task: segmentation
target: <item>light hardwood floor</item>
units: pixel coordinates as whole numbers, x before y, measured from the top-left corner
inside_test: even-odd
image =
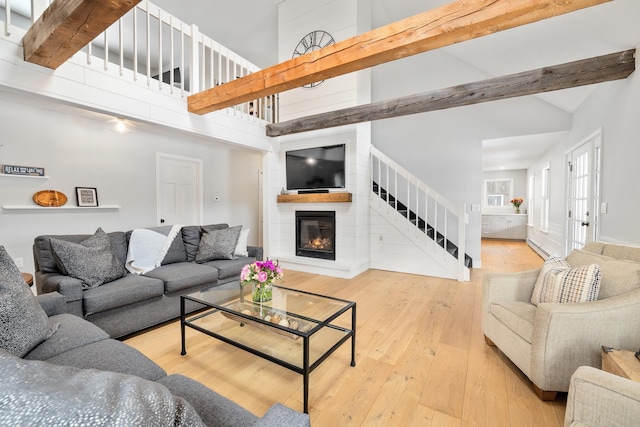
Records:
[[[486,271],[519,271],[542,266],[542,259],[522,242],[482,241],[482,269],[473,269],[470,283],[376,270],[370,270],[351,280],[339,279],[291,271],[285,272],[285,286],[357,301],[357,338],[356,367],[350,367],[350,345],[346,343],[310,375],[310,416],[313,427],[361,426],[562,426],[567,394],[560,394],[556,402],[542,402],[535,396],[530,382],[498,349],[485,344],[481,328],[482,277]],[[174,322],[125,341],[152,358],[169,373],[178,373],[194,378],[260,416],[276,401],[295,409],[302,410],[302,376],[195,331],[187,330],[187,356],[180,356],[180,339],[179,324]]]

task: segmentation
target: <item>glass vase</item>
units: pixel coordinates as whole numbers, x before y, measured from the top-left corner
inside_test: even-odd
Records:
[[[520,208],[518,207],[515,208],[515,213],[518,214],[520,214]]]
[[[272,301],[272,284],[262,283],[263,284],[257,283],[252,283],[252,301],[256,303],[264,303]]]

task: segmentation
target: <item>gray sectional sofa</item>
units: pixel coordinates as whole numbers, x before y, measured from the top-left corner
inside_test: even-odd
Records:
[[[261,419],[196,381],[181,375],[167,375],[163,369],[134,348],[112,338],[100,328],[77,316],[65,313],[68,303],[65,297],[56,292],[34,296],[5,250],[0,245],[0,370],[0,426],[38,426],[71,425],[96,427],[117,425],[146,426],[206,426],[233,427],[237,426],[278,427],[283,426],[306,427],[310,425],[308,416],[278,404],[273,405]]]
[[[159,267],[140,275],[128,273],[124,268],[133,230],[106,233],[113,257],[114,266],[105,267],[104,254],[96,252],[96,234],[58,235],[43,235],[35,238],[33,247],[35,268],[35,279],[38,295],[58,291],[65,299],[68,313],[82,317],[104,330],[113,338],[119,338],[178,317],[180,313],[179,297],[211,286],[234,287],[238,285],[240,271],[245,264],[262,259],[263,252],[261,247],[248,246],[244,254],[220,259],[198,260],[203,233],[209,235],[226,232],[239,227],[230,227],[226,223],[201,226],[183,226],[173,240]],[[66,242],[84,246],[86,251],[81,262],[93,265],[86,274],[94,274],[90,279],[79,280],[80,275],[75,275],[65,270],[52,246],[51,239],[59,246]],[[202,307],[192,302],[186,306],[190,312]],[[147,229],[166,233],[171,226]],[[105,283],[101,283],[100,276],[108,277]],[[117,275],[112,274],[115,268]]]

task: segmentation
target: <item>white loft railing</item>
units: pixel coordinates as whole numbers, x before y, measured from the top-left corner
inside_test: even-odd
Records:
[[[466,217],[465,206],[456,205],[427,185],[376,148],[371,146],[371,188],[377,195],[399,211],[412,225],[433,239],[444,250],[455,256],[458,261],[458,280],[464,280],[468,273],[465,261]]]
[[[195,25],[186,24],[148,1],[143,1],[82,49],[81,60],[89,67],[129,81],[145,84],[148,88],[182,98],[258,71],[258,67],[201,33]],[[51,0],[0,0],[0,7],[4,7],[5,35],[9,36],[17,29],[26,30],[48,6]],[[277,96],[273,95],[248,102],[223,110],[230,114],[239,115],[249,120],[278,122]]]

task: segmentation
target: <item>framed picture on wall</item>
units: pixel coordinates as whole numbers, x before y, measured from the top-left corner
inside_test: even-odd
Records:
[[[97,207],[98,205],[97,189],[89,187],[76,187],[77,205],[79,207]]]

